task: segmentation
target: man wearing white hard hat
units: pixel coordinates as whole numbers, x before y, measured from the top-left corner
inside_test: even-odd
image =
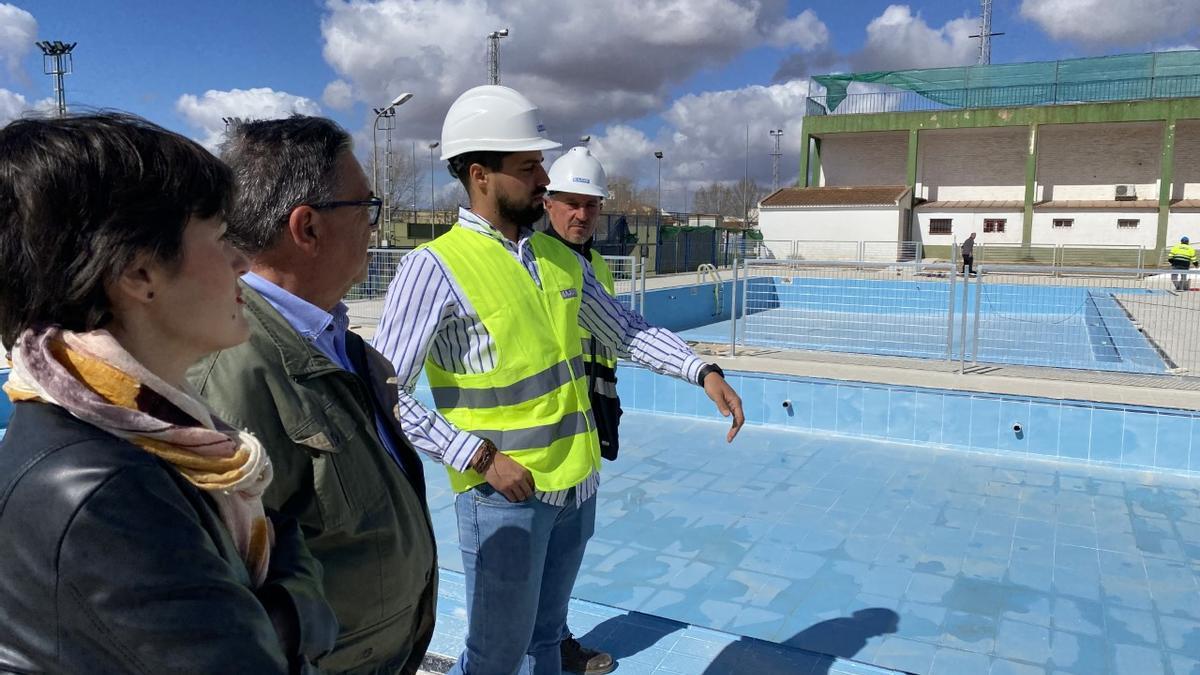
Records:
[[[603,257],[592,245],[603,198],[607,196],[607,178],[601,164],[585,146],[570,149],[556,160],[548,171],[549,183],[545,200],[546,213],[551,227],[545,232],[573,250],[589,263],[596,278],[610,296],[616,296],[612,272]],[[615,461],[619,451],[619,423],[622,412],[618,395],[616,374],[617,358],[615,352],[582,328],[584,370],[602,458]],[[582,646],[565,626],[562,646],[563,670],[588,673],[607,673],[614,667],[611,655]]]
[[[615,296],[615,286],[612,273],[605,259],[592,245],[603,198],[607,196],[607,180],[603,167],[587,148],[582,146],[571,148],[550,166],[545,207],[550,226],[546,233],[573,250],[589,263],[596,278],[610,296]],[[582,328],[584,369],[588,377],[591,402],[603,458],[615,461],[619,450],[618,426],[621,411],[617,394],[615,370],[617,363],[616,352]]]
[[[529,228],[543,216],[547,177],[540,152],[560,146],[546,139],[536,106],[518,92],[497,84],[469,89],[452,104],[443,125],[441,145],[451,173],[464,185],[471,203],[450,231],[405,257],[389,289],[374,345],[396,365],[400,398],[395,412],[412,445],[445,465],[454,492],[468,604],[467,644],[451,673],[483,675],[524,673],[557,675],[562,667],[561,646],[569,598],[595,518],[595,495],[599,482],[600,451],[583,370],[581,326],[623,356],[657,371],[701,384],[723,413],[734,418],[726,440],[732,441],[744,421],[740,400],[715,365],[705,365],[676,335],[650,326],[606,293],[587,264],[576,254],[552,238]],[[435,409],[425,407],[412,396],[422,369],[428,378]]]

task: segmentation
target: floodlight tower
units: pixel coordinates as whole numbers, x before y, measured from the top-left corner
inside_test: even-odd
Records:
[[[55,93],[57,104],[57,113],[59,117],[65,116],[67,112],[65,99],[64,76],[73,72],[73,61],[72,52],[77,43],[68,44],[60,41],[40,41],[35,43],[42,51],[44,56],[44,73],[55,77]]]
[[[992,0],[981,0],[981,17],[979,34],[968,37],[980,39],[980,49],[978,59],[978,65],[989,65],[991,62],[991,37],[1005,34],[1001,32],[992,32]]]
[[[489,42],[489,80],[490,84],[496,85],[500,84],[499,55],[499,40],[509,36],[509,29],[505,28],[500,30],[491,32],[488,36]]]

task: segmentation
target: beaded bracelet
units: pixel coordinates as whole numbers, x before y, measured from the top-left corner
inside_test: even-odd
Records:
[[[473,470],[482,475],[485,474],[493,462],[495,455],[498,451],[497,447],[489,440],[484,439],[483,446],[484,454],[476,463]]]

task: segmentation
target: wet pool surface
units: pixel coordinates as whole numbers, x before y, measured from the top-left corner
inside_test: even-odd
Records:
[[[574,594],[578,598],[665,619],[917,673],[1200,673],[1200,480],[1190,477],[816,434],[762,426],[747,427],[733,445],[724,444],[725,425],[714,421],[632,412],[623,417],[621,459],[605,464],[595,531]],[[442,470],[431,466],[427,475],[442,567],[461,571],[452,501]]]

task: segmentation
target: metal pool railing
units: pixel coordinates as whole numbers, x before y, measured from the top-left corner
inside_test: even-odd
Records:
[[[1053,277],[1040,265],[981,265],[977,275],[965,276],[951,263],[932,264],[794,260],[746,260],[739,263],[736,276],[743,282],[731,325],[731,350],[743,346],[839,352],[957,361],[962,366],[979,362],[1146,374],[1200,374],[1200,292],[1185,290],[1190,286],[1200,291],[1200,271],[1175,271],[1156,268],[1057,267]]]

